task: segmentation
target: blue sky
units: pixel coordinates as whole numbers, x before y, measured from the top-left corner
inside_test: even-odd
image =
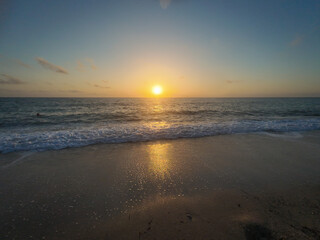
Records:
[[[294,0],[271,1],[181,0],[71,0],[67,1],[57,0],[14,0],[0,2],[0,96],[59,96],[100,97],[148,97],[153,84],[163,85],[164,96],[171,97],[264,97],[295,96],[320,96],[320,2],[309,0],[300,1]]]

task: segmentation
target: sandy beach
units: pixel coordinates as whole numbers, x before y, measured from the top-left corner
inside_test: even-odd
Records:
[[[0,239],[320,239],[320,131],[300,133],[237,134],[201,138],[118,144],[102,144],[54,151],[36,152],[19,152],[0,155]]]
[[[67,0],[0,0],[0,240],[290,240],[320,240],[320,0],[225,1],[221,0]]]

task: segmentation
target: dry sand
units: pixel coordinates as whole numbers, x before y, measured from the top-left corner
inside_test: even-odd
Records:
[[[320,239],[320,132],[309,132],[301,134],[244,134],[191,139],[137,143],[95,145],[82,148],[36,153],[13,153],[0,155],[0,239]]]

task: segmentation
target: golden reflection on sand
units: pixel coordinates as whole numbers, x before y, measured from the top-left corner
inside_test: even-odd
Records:
[[[150,169],[153,174],[157,177],[163,179],[169,175],[170,163],[169,157],[168,154],[168,149],[170,145],[171,144],[165,143],[166,144],[161,143],[157,143],[155,144],[150,144],[148,147],[148,151],[150,159]],[[147,124],[147,127],[151,129],[155,134],[160,130],[170,127],[170,123],[169,125],[166,121],[158,121],[156,122],[152,122]],[[152,112],[155,113],[160,113],[164,111],[164,109],[161,103],[157,101],[157,104],[154,104],[152,108]]]
[[[168,149],[170,145],[171,144],[165,143],[167,144],[158,143],[160,144],[153,144],[148,146],[148,150],[150,158],[150,168],[153,173],[158,177],[160,178],[164,178],[169,175],[170,166],[170,162],[168,154]]]

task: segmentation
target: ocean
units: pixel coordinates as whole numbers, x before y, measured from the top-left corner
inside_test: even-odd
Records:
[[[100,143],[117,143],[147,141],[167,139],[190,138],[227,134],[246,133],[292,133],[304,131],[320,130],[320,98],[232,98],[228,99],[202,98],[188,98],[182,99],[168,98],[143,98],[139,99],[135,98],[0,98],[0,152],[5,153],[17,151],[39,151],[77,147]]]

